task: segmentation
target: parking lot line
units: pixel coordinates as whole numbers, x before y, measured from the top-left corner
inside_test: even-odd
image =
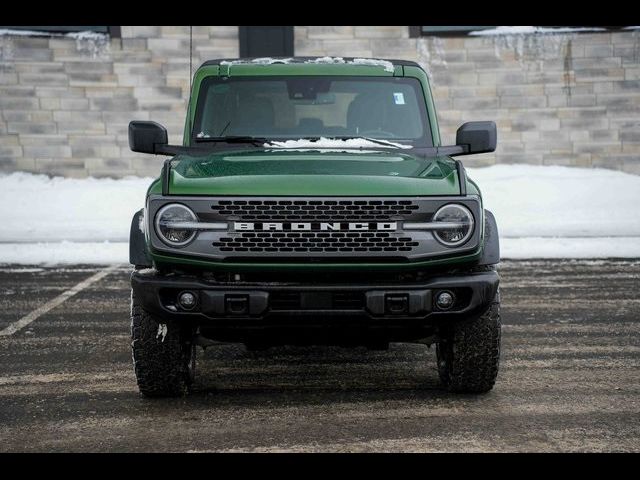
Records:
[[[9,336],[17,332],[34,321],[47,312],[58,306],[71,297],[75,295],[91,285],[105,277],[118,268],[118,263],[101,270],[48,302],[8,326],[0,332],[0,336]]]

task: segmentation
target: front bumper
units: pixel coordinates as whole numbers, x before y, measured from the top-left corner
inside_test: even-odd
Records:
[[[137,300],[147,312],[159,319],[212,328],[258,328],[278,326],[298,327],[324,325],[344,326],[355,324],[363,326],[412,326],[432,326],[439,322],[468,318],[483,312],[493,300],[498,289],[499,275],[494,271],[436,276],[421,282],[385,285],[364,282],[357,284],[305,284],[289,282],[226,283],[207,281],[194,276],[159,275],[153,270],[133,272],[131,279],[132,287]],[[435,302],[436,294],[445,290],[453,293],[456,301],[448,310],[439,309]],[[191,309],[181,308],[178,298],[182,292],[189,292],[197,296],[197,305]]]

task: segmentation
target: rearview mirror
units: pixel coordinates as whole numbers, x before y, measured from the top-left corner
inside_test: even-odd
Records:
[[[468,122],[462,125],[456,132],[456,145],[465,148],[464,154],[470,154],[490,152],[495,151],[497,142],[497,132],[495,122],[491,121],[479,121],[475,122]]]
[[[131,121],[129,125],[128,133],[130,149],[135,152],[148,153],[155,154],[160,153],[159,147],[168,145],[168,137],[166,128],[156,122],[150,121]]]

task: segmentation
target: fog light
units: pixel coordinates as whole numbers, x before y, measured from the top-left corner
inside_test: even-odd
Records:
[[[178,296],[178,301],[181,307],[187,310],[194,308],[197,302],[197,298],[193,293],[189,292],[183,292]]]
[[[452,307],[454,303],[455,299],[454,295],[450,292],[446,291],[441,291],[443,292],[438,293],[436,297],[436,304],[439,309],[446,310]]]

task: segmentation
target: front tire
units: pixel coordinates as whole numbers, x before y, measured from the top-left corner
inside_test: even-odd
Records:
[[[501,329],[499,293],[484,313],[476,319],[464,320],[453,324],[444,334],[444,338],[438,343],[436,348],[439,374],[442,383],[449,391],[459,393],[485,393],[493,389],[499,368]]]
[[[132,354],[137,382],[140,392],[147,397],[173,397],[186,395],[193,380],[195,369],[195,346],[187,332],[183,331],[176,325],[163,322],[148,314],[137,301],[132,291],[131,308],[131,322]]]

